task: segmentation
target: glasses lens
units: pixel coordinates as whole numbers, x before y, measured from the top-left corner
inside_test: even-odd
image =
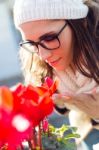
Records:
[[[60,42],[57,36],[50,36],[46,38],[45,39],[40,41],[39,44],[34,44],[34,43],[30,41],[26,41],[22,43],[20,43],[20,46],[26,50],[32,53],[38,53],[39,49],[39,45],[48,50],[52,50],[56,49],[60,47]]]
[[[49,38],[43,40],[40,42],[43,47],[50,50],[57,49],[60,45],[59,39],[56,37],[55,36],[53,37],[49,36],[51,37],[47,37]]]
[[[22,47],[28,51],[32,52],[33,53],[37,53],[38,51],[38,50],[37,46],[35,46],[30,43],[25,43],[21,45]]]

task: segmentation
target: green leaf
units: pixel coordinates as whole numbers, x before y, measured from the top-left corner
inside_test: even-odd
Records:
[[[67,139],[76,138],[80,138],[80,135],[78,134],[71,134],[73,133],[67,135],[63,138]]]

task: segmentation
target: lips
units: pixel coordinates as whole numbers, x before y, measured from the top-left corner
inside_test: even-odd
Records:
[[[48,63],[52,66],[54,66],[55,65],[59,62],[61,58],[59,58],[56,60]]]

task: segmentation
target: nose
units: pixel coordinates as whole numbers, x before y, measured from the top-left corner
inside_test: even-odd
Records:
[[[49,59],[52,55],[52,51],[50,50],[48,50],[40,46],[38,47],[39,49],[39,55],[41,59],[45,61]]]

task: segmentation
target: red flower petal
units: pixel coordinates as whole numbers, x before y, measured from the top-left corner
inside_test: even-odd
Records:
[[[50,77],[46,77],[45,80],[45,82],[50,89],[51,85],[52,87],[53,81]]]
[[[13,96],[10,90],[8,90],[10,89],[5,86],[1,87],[0,88],[0,107],[6,110],[11,111],[13,108]]]

